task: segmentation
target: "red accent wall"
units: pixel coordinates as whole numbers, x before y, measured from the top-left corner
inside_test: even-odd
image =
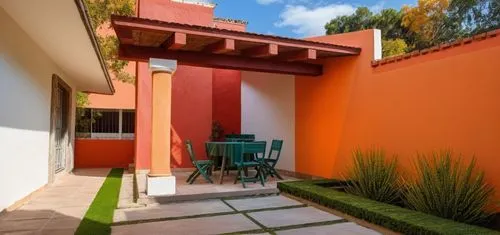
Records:
[[[173,77],[172,104],[172,167],[192,167],[183,143],[190,138],[193,142],[195,151],[199,157],[204,157],[204,143],[210,137],[212,118],[212,79],[213,73],[212,69],[179,65]],[[137,98],[136,105],[137,109],[136,124],[136,169],[149,169],[151,152],[151,98],[152,92],[150,72],[147,63],[139,63],[137,71]],[[213,8],[190,4],[186,4],[163,0],[139,0],[138,5],[138,17],[189,24],[209,26],[213,25]]]
[[[193,143],[194,150],[198,157],[203,158],[205,151],[204,144],[210,136],[212,119],[212,69],[179,65],[173,77],[172,96],[172,152],[171,167],[193,167],[190,161],[184,146],[184,142],[189,138]]]
[[[75,161],[74,168],[128,168],[128,165],[133,162],[134,150],[134,140],[119,140],[87,139],[75,139]]]
[[[213,69],[213,110],[212,119],[219,122],[224,130],[224,134],[239,133],[241,132],[241,72],[233,70]]]

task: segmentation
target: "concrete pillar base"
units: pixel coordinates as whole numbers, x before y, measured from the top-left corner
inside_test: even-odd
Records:
[[[148,174],[147,179],[147,195],[150,196],[155,196],[174,195],[176,191],[176,180],[175,176],[149,176]]]

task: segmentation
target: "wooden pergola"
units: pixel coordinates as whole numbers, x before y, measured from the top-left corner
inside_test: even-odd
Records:
[[[119,48],[119,59],[126,60],[147,62],[151,58],[158,58],[176,60],[181,64],[204,67],[265,72],[299,75],[317,76],[322,74],[323,69],[322,64],[318,61],[325,58],[357,55],[361,52],[360,48],[303,40],[221,29],[216,28],[183,24],[133,17],[120,16],[111,16],[111,22],[120,43]]]

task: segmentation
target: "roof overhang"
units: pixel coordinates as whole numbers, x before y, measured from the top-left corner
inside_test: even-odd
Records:
[[[265,72],[315,76],[322,74],[322,65],[317,60],[333,57],[358,55],[362,49],[359,48],[311,41],[258,34],[208,27],[183,24],[153,20],[135,17],[119,16],[112,16],[111,22],[120,42],[119,59],[138,61],[147,61],[152,58],[175,59],[181,64],[205,67]]]
[[[94,32],[89,21],[85,6],[81,0],[76,0],[72,1],[66,0],[36,1],[22,1],[0,0],[0,5],[31,38],[64,72],[75,83],[77,90],[106,94],[113,94],[114,90],[111,80],[100,52]]]

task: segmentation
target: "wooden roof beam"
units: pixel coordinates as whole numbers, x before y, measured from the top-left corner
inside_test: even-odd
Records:
[[[187,43],[187,35],[184,33],[182,33],[174,32],[170,37],[165,40],[162,44],[165,49],[172,50],[177,50],[183,48]]]
[[[313,49],[301,49],[303,50],[294,51],[286,53],[280,54],[279,57],[280,60],[289,61],[302,61],[313,60],[317,59],[317,51]]]
[[[260,57],[258,58],[274,56],[278,55],[278,45],[276,44],[267,44],[265,45],[259,46],[250,48],[243,50],[241,54],[246,56],[253,57]]]
[[[217,54],[221,54],[235,50],[235,40],[231,39],[224,39],[217,42],[206,46],[203,50],[204,51],[210,53]]]
[[[119,58],[123,60],[138,61],[144,62],[149,61],[150,58],[160,58],[165,59],[178,60],[179,64],[202,67],[239,70],[263,72],[273,73],[315,76],[321,75],[323,71],[323,66],[319,64],[312,64],[297,62],[291,62],[277,61],[265,59],[221,54],[211,54],[189,51],[184,51],[180,50],[167,52],[160,48],[135,46],[122,44],[119,48]]]

